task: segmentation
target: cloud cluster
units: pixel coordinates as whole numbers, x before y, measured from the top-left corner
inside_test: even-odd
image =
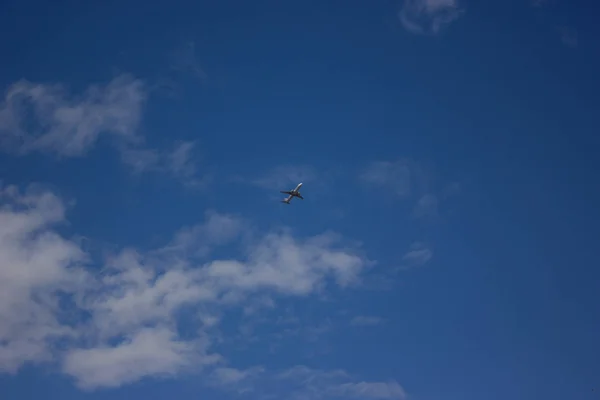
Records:
[[[24,191],[10,185],[0,190],[0,319],[0,371],[15,373],[27,362],[55,362],[83,388],[114,387],[146,377],[160,377],[195,371],[223,363],[222,356],[212,351],[213,337],[210,330],[219,322],[218,315],[233,307],[247,306],[254,299],[270,293],[274,296],[305,296],[323,289],[330,284],[346,287],[358,281],[368,262],[358,249],[346,244],[339,235],[328,233],[305,239],[297,239],[286,229],[259,235],[249,227],[247,222],[233,216],[209,212],[203,223],[182,230],[164,247],[143,252],[127,247],[102,260],[93,260],[76,242],[58,233],[61,224],[66,223],[64,203],[52,193],[31,187]],[[214,248],[231,244],[239,249],[238,258],[214,259],[211,255]],[[220,370],[220,380],[234,379],[228,370]]]
[[[44,361],[52,358],[52,351],[48,344],[58,339],[76,337],[77,333],[67,322],[68,318],[61,306],[61,294],[74,293],[86,285],[86,274],[80,267],[86,259],[85,255],[78,246],[48,229],[52,225],[63,221],[65,209],[61,201],[50,193],[38,193],[34,187],[21,194],[14,186],[0,190],[2,205],[0,209],[0,320],[0,371],[14,373],[27,361]]]
[[[395,381],[383,382],[372,382],[358,381],[354,380],[352,376],[343,370],[325,371],[309,368],[305,366],[297,366],[277,375],[277,378],[290,387],[297,385],[301,387],[291,398],[304,399],[309,398],[313,399],[342,398],[348,398],[379,399],[383,400],[388,399],[402,399],[406,398],[406,394],[403,388]]]
[[[214,385],[226,385],[229,390],[242,394],[247,394],[254,398],[258,396],[262,398],[284,398],[294,400],[315,399],[361,399],[384,400],[402,400],[407,397],[404,388],[395,381],[371,382],[357,380],[350,374],[343,370],[326,371],[312,368],[304,365],[297,365],[291,368],[281,371],[269,371],[261,367],[253,367],[246,370],[239,370],[232,368],[225,368],[217,369],[211,378]]]
[[[143,104],[146,99],[143,82],[129,75],[123,75],[114,79],[105,86],[92,85],[81,96],[73,96],[68,93],[66,88],[61,85],[38,84],[23,80],[15,83],[7,90],[4,101],[0,104],[0,136],[3,145],[22,154],[35,151],[48,152],[67,157],[83,156],[98,141],[100,134],[110,134],[122,141],[131,143],[139,141],[136,132],[140,119]]]
[[[198,184],[194,179],[196,168],[192,156],[193,142],[176,143],[172,150],[164,152],[148,148],[144,145],[144,137],[138,134],[138,130],[144,105],[147,100],[147,89],[145,83],[127,73],[116,77],[104,85],[97,84],[92,85],[79,95],[71,94],[65,86],[30,82],[22,80],[11,85],[0,103],[0,145],[4,150],[21,155],[37,152],[52,154],[58,157],[83,157],[99,142],[101,136],[106,136],[119,151],[123,162],[135,172],[156,171],[166,172],[186,182]]]
[[[419,34],[436,35],[451,23],[462,15],[464,11],[460,6],[458,0],[405,0],[399,14],[400,21],[407,30],[412,33]]]

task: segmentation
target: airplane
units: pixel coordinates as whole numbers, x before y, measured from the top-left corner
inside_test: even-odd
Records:
[[[288,194],[288,197],[280,201],[283,203],[289,204],[293,197],[297,197],[303,200],[304,199],[300,193],[299,191],[303,183],[299,183],[296,187],[296,188],[290,191],[280,191],[280,193]]]

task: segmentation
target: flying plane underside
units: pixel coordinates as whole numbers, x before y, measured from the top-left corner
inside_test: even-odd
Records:
[[[299,183],[296,187],[296,188],[290,191],[280,191],[281,193],[288,194],[288,197],[280,201],[289,205],[292,198],[297,197],[301,199],[304,199],[300,193],[299,191],[303,183]]]

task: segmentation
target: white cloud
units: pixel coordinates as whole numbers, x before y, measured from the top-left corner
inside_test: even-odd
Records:
[[[290,388],[296,387],[296,390],[292,392],[292,398],[303,399],[309,398],[316,399],[336,397],[345,398],[368,399],[396,399],[401,400],[406,398],[405,390],[395,381],[383,382],[374,382],[356,381],[345,371],[341,370],[325,371],[313,369],[305,366],[297,366],[275,376],[280,380],[287,382],[285,387]],[[292,390],[288,389],[288,393]]]
[[[407,397],[404,389],[394,380],[378,382],[369,382],[356,379],[349,373],[341,369],[328,371],[315,369],[302,365],[297,365],[289,369],[277,371],[264,369],[261,365],[243,370],[232,368],[216,368],[208,378],[211,385],[234,391],[241,395],[245,394],[252,398],[281,398],[302,400],[309,399],[321,399],[346,398],[359,399],[402,400]]]
[[[406,394],[403,388],[395,381],[389,382],[366,382],[362,381],[357,383],[344,383],[330,389],[330,393],[340,396],[354,398],[383,399],[402,399],[406,397]]]
[[[60,85],[38,84],[23,80],[15,83],[7,90],[4,100],[0,105],[0,137],[3,146],[22,154],[35,151],[53,153],[59,156],[73,157],[85,155],[90,148],[94,146],[101,134],[109,134],[125,142],[137,142],[136,130],[140,120],[142,107],[146,97],[143,83],[129,75],[121,75],[106,85],[92,85],[80,96],[69,95],[66,88]]]
[[[74,349],[67,352],[63,366],[63,371],[77,379],[78,386],[84,389],[94,389],[100,387],[116,387],[126,383],[130,383],[145,377],[171,377],[182,371],[218,362],[221,358],[216,355],[204,355],[205,345],[179,339],[176,333],[164,327],[140,329],[116,346],[103,345],[98,347],[87,349]]]
[[[263,297],[258,297],[251,302],[246,304],[243,309],[244,315],[247,316],[251,316],[256,314],[262,310],[267,308],[271,309],[275,307],[275,302],[271,297],[265,296]]]
[[[156,150],[145,148],[120,147],[121,161],[130,167],[135,174],[137,174],[152,170],[159,170],[161,163],[161,154]]]
[[[393,162],[387,161],[380,161],[371,163],[359,176],[360,180],[365,183],[386,189],[398,196],[403,197],[409,195],[411,191],[411,172],[410,163],[406,159]]]
[[[78,293],[79,289],[85,287],[87,276],[80,266],[87,258],[77,245],[51,230],[53,225],[63,222],[65,209],[61,201],[55,196],[49,193],[40,193],[33,187],[22,194],[14,185],[1,189],[0,194],[2,206],[0,210],[0,321],[0,371],[15,373],[25,362],[38,362],[52,359],[52,349],[48,346],[51,341],[66,337],[76,337],[77,333],[70,324],[60,321],[66,317],[60,305],[62,295]]]
[[[74,378],[81,388],[115,387],[146,377],[167,377],[223,361],[221,356],[212,351],[212,345],[217,338],[212,331],[219,323],[221,314],[233,307],[243,308],[254,303],[269,300],[269,296],[305,296],[324,289],[329,283],[345,287],[357,282],[368,261],[356,248],[346,245],[340,236],[328,233],[305,239],[297,239],[286,229],[258,235],[235,217],[209,212],[205,223],[180,231],[168,247],[146,252],[125,248],[103,261],[100,269],[92,266],[90,258],[76,243],[61,236],[53,228],[54,224],[65,222],[65,206],[54,194],[31,188],[23,194],[13,186],[0,192],[0,351],[0,371],[16,373],[23,364],[29,362],[55,361],[61,363],[63,371]],[[214,247],[233,242],[241,249],[240,257],[227,259],[207,259]],[[190,311],[194,318],[184,321],[194,332],[183,335],[179,330],[182,311]],[[223,379],[232,379],[231,369],[216,372]],[[200,254],[193,252],[193,248],[205,248]]]
[[[159,171],[168,173],[189,185],[198,186],[205,182],[196,178],[197,167],[193,159],[193,152],[195,143],[183,141],[176,143],[173,149],[164,151],[147,148],[144,144],[144,138],[137,133],[147,95],[146,84],[126,73],[115,78],[105,85],[96,84],[92,85],[79,95],[71,93],[63,85],[55,84],[34,83],[24,80],[15,83],[9,87],[0,105],[0,145],[4,150],[21,155],[37,152],[52,154],[58,157],[83,157],[97,144],[101,136],[109,137],[120,153],[122,161],[136,173],[151,171]]]
[[[410,246],[410,250],[402,257],[402,260],[410,266],[420,266],[425,264],[430,261],[433,256],[433,251],[423,243],[419,242],[415,242]]]
[[[333,234],[322,234],[303,241],[299,241],[293,238],[289,232],[283,231],[275,233],[269,233],[247,250],[247,261],[224,260],[214,261],[207,265],[206,272],[211,279],[221,287],[252,292],[264,289],[271,289],[283,294],[305,295],[322,288],[327,277],[332,276],[340,286],[346,286],[354,283],[360,271],[365,265],[365,260],[348,249],[337,249],[335,245],[341,237]]]
[[[161,253],[174,253],[187,256],[203,257],[208,255],[213,247],[226,244],[239,237],[247,227],[247,222],[237,216],[218,213],[212,210],[210,210],[205,213],[205,222],[191,227],[186,227],[179,230],[168,245],[158,250]]]
[[[193,142],[180,142],[175,147],[173,151],[167,156],[168,162],[168,167],[174,174],[186,177],[193,176],[196,172],[194,163],[191,158],[191,153],[195,145]]]
[[[255,391],[255,382],[262,377],[266,371],[262,366],[257,366],[243,370],[230,367],[224,367],[216,368],[208,377],[207,381],[210,386],[218,387],[241,394]]]
[[[212,374],[215,380],[220,384],[228,385],[240,382],[253,376],[264,372],[264,368],[260,367],[256,367],[250,368],[246,370],[240,370],[235,368],[225,367],[221,367],[215,369]]]
[[[356,316],[351,320],[350,324],[356,326],[370,326],[379,325],[383,323],[384,321],[381,317],[371,316]]]
[[[437,34],[452,22],[461,16],[464,11],[460,6],[458,0],[404,0],[399,16],[401,22],[406,29],[412,33],[419,34]]]

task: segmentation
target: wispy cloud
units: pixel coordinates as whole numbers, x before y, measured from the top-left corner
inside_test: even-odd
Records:
[[[380,382],[372,382],[358,381],[345,371],[341,370],[326,371],[314,369],[304,366],[297,366],[276,375],[276,377],[291,388],[301,386],[295,391],[288,390],[288,393],[292,392],[290,397],[296,399],[324,399],[333,397],[365,399],[396,399],[401,400],[406,398],[406,392],[396,381]]]
[[[166,56],[166,67],[162,74],[150,87],[150,91],[162,94],[174,99],[182,100],[182,96],[189,90],[195,91],[199,87],[194,83],[208,83],[209,77],[202,65],[197,49],[196,42],[189,40],[180,43],[173,48]]]
[[[573,48],[577,47],[579,44],[579,35],[577,29],[567,23],[560,23],[552,28],[558,33],[558,34],[561,41],[565,46]],[[535,8],[540,9],[544,9],[556,7],[560,7],[560,4],[568,2],[562,2],[554,0],[529,0],[531,5]],[[566,13],[559,11],[555,15],[560,15],[564,17]]]
[[[193,152],[196,145],[196,142],[186,141],[180,141],[175,143],[174,147],[166,151],[160,151],[139,146],[140,147],[120,146],[121,161],[130,167],[135,174],[139,174],[152,171],[167,174],[189,186],[198,187],[204,186],[210,182],[211,176],[207,173],[200,176]]]
[[[458,0],[405,0],[399,14],[399,18],[404,27],[411,33],[422,34],[436,35],[464,13],[464,9],[460,7]]]
[[[207,381],[210,386],[224,388],[227,390],[236,392],[239,394],[246,394],[249,392],[254,392],[256,381],[264,376],[265,372],[265,368],[261,366],[255,366],[244,370],[231,367],[220,367],[215,369],[208,377]]]
[[[297,365],[291,368],[283,370],[269,370],[259,366],[241,370],[233,368],[225,368],[217,369],[211,376],[211,385],[222,387],[246,397],[270,399],[283,398],[296,400],[315,399],[350,398],[355,399],[404,400],[407,396],[404,388],[394,380],[376,382],[360,381],[344,370],[323,370],[315,369],[302,365]]]
[[[162,162],[161,155],[155,150],[143,148],[133,148],[123,147],[120,152],[122,162],[129,166],[136,175],[151,170],[159,170]]]
[[[328,392],[334,395],[349,398],[378,399],[404,399],[406,396],[404,389],[395,381],[385,382],[368,382],[362,381],[360,382],[343,383],[329,388]]]
[[[190,74],[195,77],[199,78],[203,80],[207,78],[207,74],[201,66],[196,51],[196,44],[192,41],[188,41],[175,49],[171,55],[170,59],[171,61],[171,68],[176,71]]]
[[[419,242],[414,242],[410,247],[409,251],[401,258],[406,267],[422,266],[423,265],[430,261],[433,256],[433,252],[425,243]]]
[[[384,321],[381,317],[373,316],[355,316],[350,322],[351,325],[356,326],[373,326],[382,324]]]
[[[141,117],[142,107],[146,97],[143,83],[130,75],[120,75],[106,85],[92,85],[82,94],[78,96],[70,95],[64,86],[34,83],[24,80],[15,83],[7,90],[4,100],[0,105],[0,137],[4,147],[22,154],[36,151],[52,153],[61,156],[68,157],[83,156],[94,146],[101,134],[107,134],[127,143],[135,143],[141,139],[135,134]]]
[[[198,185],[204,182],[196,177],[196,167],[192,155],[194,142],[177,142],[172,150],[161,151],[145,146],[145,138],[138,131],[144,105],[148,97],[146,83],[128,74],[122,74],[106,84],[93,84],[80,94],[70,93],[67,87],[59,84],[34,83],[24,80],[15,83],[9,87],[0,106],[0,147],[5,151],[21,155],[37,152],[51,154],[60,158],[85,156],[98,142],[103,135],[120,151],[122,161],[136,173],[151,171],[161,171],[166,172],[188,184]]]
[[[218,246],[223,245],[238,238],[247,227],[246,222],[240,217],[234,215],[217,213],[213,210],[205,211],[205,222],[188,227],[181,228],[167,245],[157,250],[157,253],[166,254],[173,254],[190,258],[197,257],[207,257],[213,249]]]
[[[146,253],[127,247],[102,260],[93,260],[76,242],[57,234],[54,225],[66,222],[63,202],[51,193],[31,188],[23,192],[12,186],[0,190],[0,319],[0,371],[16,373],[24,363],[56,361],[62,365],[63,372],[73,377],[80,388],[116,387],[146,377],[169,377],[184,372],[200,371],[226,361],[212,347],[217,338],[213,330],[220,322],[220,314],[233,307],[242,308],[268,296],[299,297],[319,292],[331,285],[347,288],[357,281],[368,262],[358,250],[338,235],[327,233],[304,239],[296,238],[286,229],[258,234],[236,217],[208,212],[206,222],[180,231],[167,246]],[[211,249],[235,241],[240,250],[238,258],[210,259]],[[182,335],[178,328],[183,308],[198,316],[185,322],[195,327],[195,335]],[[231,370],[223,369],[215,373],[223,381],[236,378]],[[241,234],[249,229],[253,233],[239,240]],[[192,249],[207,246],[197,255]]]
[[[174,330],[163,326],[149,328],[144,328],[125,335],[125,339],[115,347],[105,344],[91,348],[77,348],[67,351],[63,363],[63,372],[77,379],[79,387],[90,390],[99,387],[116,387],[139,380],[144,377],[169,377],[192,368],[197,369],[220,361],[220,355],[205,355],[207,343],[181,340]]]
[[[196,172],[196,167],[190,156],[195,144],[192,142],[181,142],[176,145],[174,149],[167,157],[169,170],[170,170],[178,176],[189,177],[193,176]]]
[[[224,385],[228,385],[235,384],[252,377],[265,371],[263,367],[253,367],[246,370],[240,370],[235,368],[225,367],[221,367],[214,370],[212,375],[218,384]]]
[[[455,182],[441,186],[435,183],[436,175],[429,167],[412,159],[400,159],[393,161],[376,161],[371,163],[362,170],[358,176],[359,181],[373,188],[378,188],[388,193],[388,197],[392,195],[399,199],[408,199],[415,202],[411,215],[416,218],[429,218],[438,216],[441,204],[451,197],[459,193],[460,186]]]

